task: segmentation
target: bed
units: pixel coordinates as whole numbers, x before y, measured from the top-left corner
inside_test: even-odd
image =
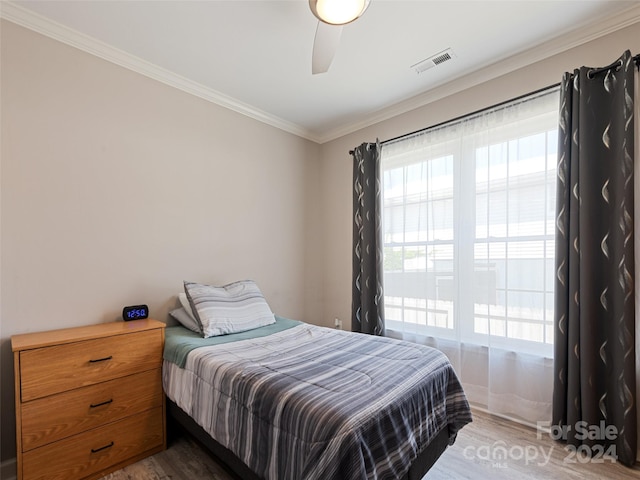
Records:
[[[274,324],[244,332],[205,338],[181,326],[167,327],[164,355],[163,378],[170,419],[180,424],[204,444],[242,479],[293,480],[416,479],[420,479],[448,446],[454,443],[458,430],[471,421],[470,409],[461,386],[445,355],[432,348],[391,339],[320,327],[276,316]]]

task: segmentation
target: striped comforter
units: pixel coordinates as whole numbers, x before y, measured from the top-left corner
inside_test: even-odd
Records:
[[[184,369],[165,360],[164,383],[166,394],[221,444],[232,451],[262,478],[277,480],[349,479],[396,479],[402,477],[418,454],[442,429],[447,429],[452,444],[458,430],[471,420],[469,406],[455,373],[444,354],[431,348],[382,337],[376,337],[302,324],[270,336],[195,349],[189,353]]]

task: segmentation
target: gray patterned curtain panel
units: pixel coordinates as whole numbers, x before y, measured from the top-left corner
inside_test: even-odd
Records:
[[[376,143],[364,143],[352,151],[353,159],[353,238],[352,331],[377,335],[385,335],[383,296],[383,252],[381,214],[381,186],[380,145]]]
[[[635,462],[637,448],[634,289],[634,191],[633,173],[634,151],[634,61],[629,51],[614,64],[604,69],[581,68],[572,74],[565,73],[561,86],[557,197],[555,307],[555,370],[553,408],[554,438],[565,440],[579,453],[589,453],[596,459],[607,453],[615,455],[621,463],[630,466]]]

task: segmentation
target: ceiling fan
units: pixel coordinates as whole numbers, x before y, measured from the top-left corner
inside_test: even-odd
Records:
[[[314,42],[312,58],[312,74],[318,74],[327,72],[335,55],[339,44],[343,26],[354,21],[362,15],[369,6],[370,0],[309,0],[310,9],[319,20],[316,31]]]

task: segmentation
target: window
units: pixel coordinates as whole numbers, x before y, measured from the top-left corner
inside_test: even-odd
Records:
[[[557,148],[558,89],[550,89],[523,99],[385,144],[382,149],[385,313],[387,329],[484,345],[501,345],[509,349],[551,354],[553,339],[554,235]]]

